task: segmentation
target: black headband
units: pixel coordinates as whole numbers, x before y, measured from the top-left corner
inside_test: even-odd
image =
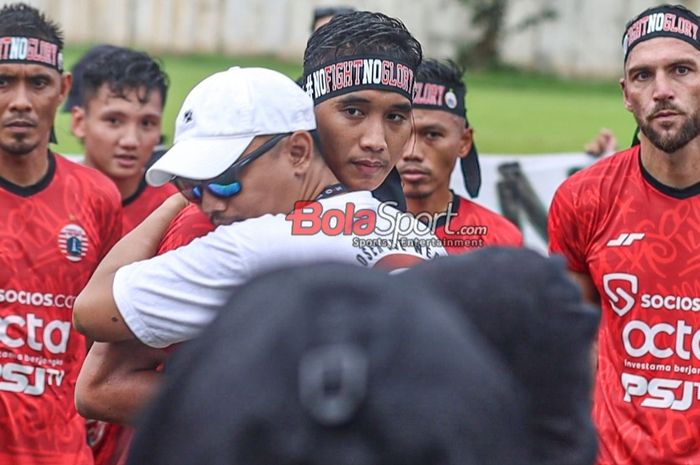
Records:
[[[418,109],[439,110],[451,113],[465,119],[466,124],[465,88],[457,88],[448,83],[437,81],[416,81],[413,96],[413,108]],[[464,178],[466,190],[472,198],[477,197],[481,186],[481,174],[478,153],[474,141],[468,154],[460,159],[460,167]]]
[[[700,43],[698,39],[698,17],[691,12],[672,7],[664,6],[649,10],[627,27],[622,42],[625,63],[633,47],[646,40],[661,37],[670,37],[685,41],[700,51]]]
[[[410,102],[413,94],[414,78],[415,70],[411,67],[392,58],[375,55],[339,57],[316,68],[310,69],[305,67],[302,87],[313,100],[316,105],[330,98],[352,92],[369,89],[396,92],[405,96]]]
[[[63,56],[58,44],[42,39],[34,37],[10,36],[0,37],[0,63],[16,63],[39,64],[56,69],[59,73],[63,73]]]
[[[466,119],[465,96],[465,88],[456,88],[448,83],[433,81],[432,82],[426,81],[416,81],[414,86],[413,103],[413,108],[440,110],[452,113]]]

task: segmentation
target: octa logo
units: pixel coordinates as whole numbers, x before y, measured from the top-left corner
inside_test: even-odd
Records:
[[[620,316],[624,316],[635,305],[635,297],[638,292],[638,278],[634,275],[623,273],[611,273],[603,276],[603,284],[604,290],[610,302],[612,309]]]

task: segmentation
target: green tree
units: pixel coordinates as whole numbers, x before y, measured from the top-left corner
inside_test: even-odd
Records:
[[[510,28],[506,28],[505,22],[510,0],[460,0],[472,13],[471,23],[481,32],[474,41],[461,45],[458,57],[460,64],[475,68],[491,68],[501,66],[500,47],[502,39],[509,33],[518,32],[536,25],[544,21],[548,21],[558,17],[555,9],[549,6],[544,6],[521,20]]]

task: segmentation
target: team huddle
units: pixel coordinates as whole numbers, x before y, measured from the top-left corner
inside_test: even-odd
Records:
[[[700,58],[699,17],[682,6],[664,5],[646,10],[629,22],[623,35],[624,77],[620,80],[625,104],[640,128],[639,144],[595,163],[566,180],[556,193],[548,218],[551,259],[523,250],[522,233],[505,218],[450,190],[450,177],[458,162],[471,198],[478,195],[481,179],[473,129],[467,117],[463,70],[453,62],[425,58],[420,44],[400,21],[382,14],[346,9],[330,12],[309,38],[298,83],[273,69],[232,67],[205,78],[189,92],[178,112],[173,147],[158,151],[169,78],[149,54],[111,45],[95,47],[69,72],[64,71],[62,30],[39,10],[18,2],[0,10],[0,306],[0,464],[91,465],[206,463],[457,463],[684,464],[700,462],[700,322],[697,318],[700,277],[695,247],[700,237],[700,163]],[[207,396],[188,386],[190,372],[214,351],[225,351],[230,390],[219,393],[233,404],[252,391],[267,399],[271,366],[285,373],[284,356],[294,357],[303,338],[291,401],[255,411],[250,400],[209,428],[232,429],[230,448],[193,430],[166,447],[156,432],[191,421],[207,409]],[[264,431],[281,408],[298,404],[315,432],[313,454],[291,439],[307,427],[285,430],[284,440]],[[50,151],[55,113],[63,102],[71,117],[71,130],[85,147],[81,164]],[[373,427],[358,419],[378,398],[394,400],[394,415],[407,423],[390,426],[385,412],[368,424],[382,423],[384,442],[365,441]],[[444,390],[464,393],[430,419],[423,408]],[[395,369],[376,369],[374,357],[390,353],[404,346]],[[199,410],[171,405],[186,393]],[[321,341],[331,346],[327,353],[308,348]],[[403,431],[430,441],[398,439]],[[406,329],[400,344],[389,328]],[[381,398],[378,386],[394,389]],[[464,363],[479,372],[463,374]],[[279,338],[255,338],[273,331]]]

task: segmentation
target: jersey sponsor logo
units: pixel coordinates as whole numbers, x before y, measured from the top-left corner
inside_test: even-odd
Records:
[[[623,345],[627,354],[632,357],[638,358],[650,355],[660,360],[677,357],[683,360],[690,360],[693,356],[700,362],[700,329],[695,328],[683,320],[677,321],[675,325],[668,323],[660,323],[651,325],[639,320],[632,320],[625,325],[622,332]],[[664,334],[668,337],[660,337]]]
[[[668,409],[678,411],[687,411],[692,405],[696,399],[700,398],[700,383],[691,381],[684,381],[675,379],[659,378],[648,379],[639,375],[627,373],[621,373],[621,381],[624,391],[623,401],[631,403],[633,397],[643,398],[640,404],[643,407],[661,409]]]
[[[61,229],[58,236],[58,244],[61,251],[68,260],[74,262],[79,262],[86,255],[89,246],[87,234],[81,226],[74,224],[68,224]]]
[[[624,368],[664,374],[698,375],[700,370],[695,366],[700,359],[700,330],[683,320],[679,320],[673,325],[665,322],[650,325],[643,321],[633,320],[625,325],[622,334],[623,344],[626,354],[633,359],[624,359]],[[641,375],[622,372],[621,381],[624,392],[623,400],[631,403],[634,396],[641,399],[641,407],[687,411],[696,400],[700,400],[700,383],[692,381],[659,377],[647,378]],[[650,355],[657,361],[632,360]]]
[[[611,307],[619,316],[623,316],[631,310],[635,304],[635,297],[638,292],[638,278],[634,275],[623,273],[611,273],[603,276],[603,288],[609,300]]]
[[[39,396],[45,392],[46,385],[53,386],[61,386],[64,378],[65,372],[59,369],[30,366],[14,363],[5,363],[0,365],[0,391],[19,393],[23,393],[28,395]]]
[[[46,321],[33,313],[28,313],[26,317],[18,315],[10,315],[0,318],[0,346],[16,349],[26,346],[38,352],[45,350],[52,354],[65,354],[70,336],[71,321],[53,320]]]
[[[610,306],[619,316],[623,316],[629,312],[637,302],[637,298],[639,293],[639,281],[637,276],[625,273],[611,273],[603,276],[603,288],[609,300]],[[700,311],[700,297],[643,293],[639,298],[640,308],[645,309],[663,310],[676,311],[689,311],[696,312]]]
[[[636,241],[641,241],[645,237],[645,233],[621,233],[618,237],[607,242],[607,247],[627,247],[632,245]]]
[[[39,307],[51,307],[72,309],[76,296],[72,295],[33,292],[24,290],[8,289],[0,289],[0,304],[5,303],[18,303],[23,305]]]

